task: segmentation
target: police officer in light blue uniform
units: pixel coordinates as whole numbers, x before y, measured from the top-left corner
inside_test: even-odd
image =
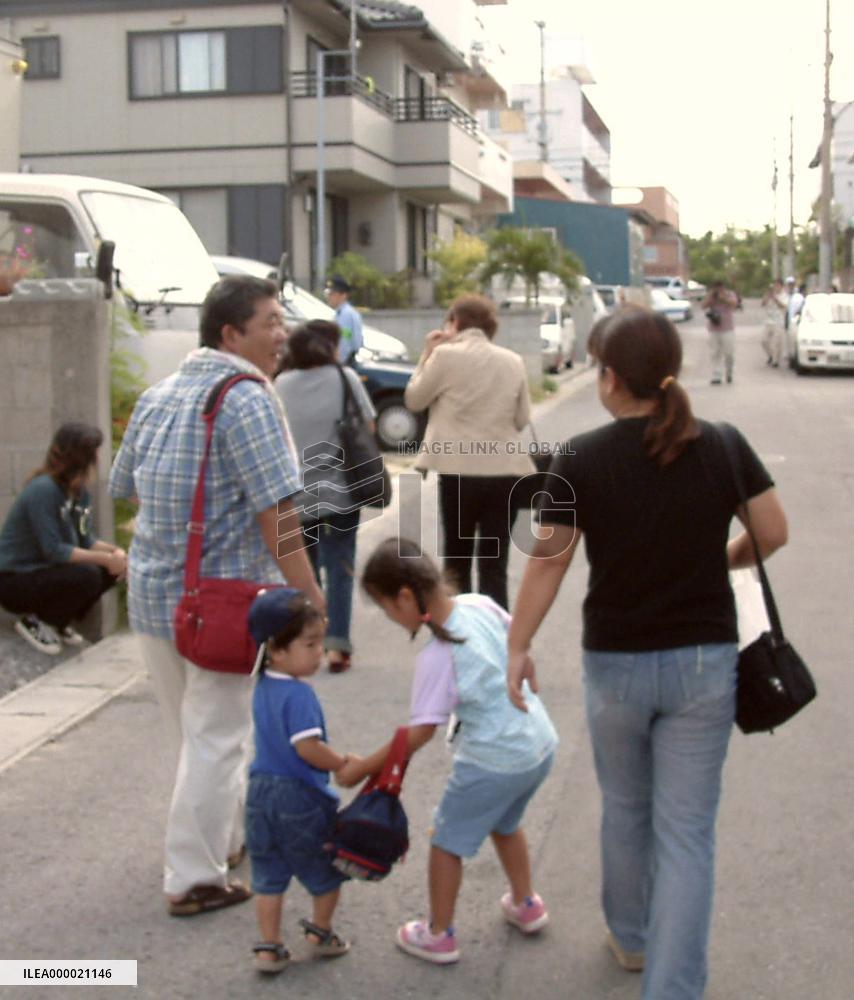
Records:
[[[350,285],[341,275],[335,275],[327,281],[325,292],[327,300],[335,310],[335,320],[341,331],[338,360],[342,364],[351,363],[363,344],[362,320],[360,314],[349,302]]]

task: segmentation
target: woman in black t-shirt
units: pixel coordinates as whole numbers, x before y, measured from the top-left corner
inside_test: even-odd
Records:
[[[647,310],[631,308],[609,317],[594,332],[589,350],[599,364],[599,399],[616,420],[572,441],[572,449],[553,460],[550,509],[541,511],[541,522],[551,527],[551,537],[536,544],[515,604],[509,638],[508,692],[513,703],[524,710],[523,679],[536,691],[536,677],[528,646],[556,596],[582,536],[591,569],[583,611],[583,653],[587,713],[603,806],[601,834],[603,901],[610,949],[624,969],[644,972],[642,995],[647,1000],[695,1000],[703,994],[713,887],[714,833],[722,769],[735,711],[737,628],[728,570],[755,564],[755,552],[746,531],[727,542],[732,515],[745,519],[720,431],[693,416],[687,394],[677,380],[682,358],[681,341],[670,321]],[[764,559],[787,541],[787,523],[770,477],[745,439],[731,427],[752,530]]]

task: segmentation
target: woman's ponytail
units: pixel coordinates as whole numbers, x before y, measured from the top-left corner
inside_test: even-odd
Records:
[[[662,382],[659,391],[659,405],[649,419],[644,437],[644,444],[648,455],[660,465],[665,466],[677,458],[688,442],[698,436],[698,430],[687,393],[673,375],[668,375]]]

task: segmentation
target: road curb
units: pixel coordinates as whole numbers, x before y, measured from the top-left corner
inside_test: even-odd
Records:
[[[131,633],[124,632],[105,639],[0,699],[0,774],[45,744],[56,739],[97,711],[111,700],[145,677],[145,671],[140,667],[135,640]]]

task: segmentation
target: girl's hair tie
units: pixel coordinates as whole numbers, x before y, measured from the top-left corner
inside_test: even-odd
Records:
[[[659,388],[662,392],[666,391],[669,386],[676,381],[675,376],[671,375],[667,375],[660,383]]]
[[[420,621],[425,624],[431,622],[432,618],[431,614],[428,612],[426,612],[420,616]]]

